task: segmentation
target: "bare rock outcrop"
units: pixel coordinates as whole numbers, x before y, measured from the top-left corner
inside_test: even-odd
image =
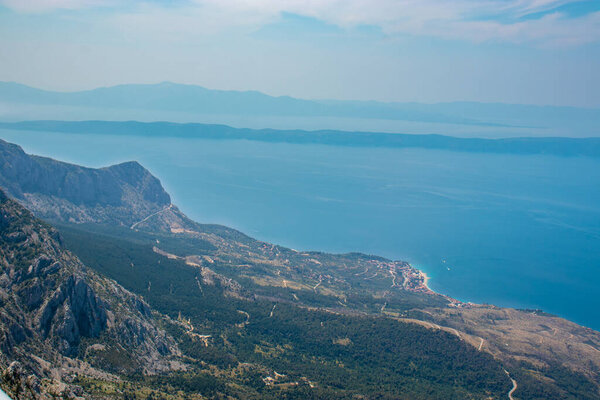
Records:
[[[5,367],[3,386],[31,394],[21,398],[35,398],[36,386],[30,375],[37,379],[48,379],[60,383],[53,390],[69,399],[72,393],[61,377],[66,365],[71,365],[73,360],[90,364],[89,371],[98,368],[112,372],[136,372],[150,374],[182,367],[177,360],[180,353],[174,340],[162,329],[148,304],[140,297],[128,291],[113,281],[98,275],[84,266],[79,259],[63,248],[57,233],[53,228],[37,219],[27,210],[0,192],[0,369]],[[128,362],[125,370],[114,357],[122,349],[127,349]]]

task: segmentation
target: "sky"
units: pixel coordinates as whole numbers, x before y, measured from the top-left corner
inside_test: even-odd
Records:
[[[312,99],[343,99],[415,102],[473,101],[572,106],[600,108],[600,0],[170,0],[0,0],[0,80],[17,82],[49,90],[72,91],[125,83],[153,83],[168,81],[229,90],[256,90],[273,95],[284,95]]]

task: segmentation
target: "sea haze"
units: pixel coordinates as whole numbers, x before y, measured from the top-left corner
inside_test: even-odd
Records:
[[[217,140],[20,131],[2,129],[0,133],[2,139],[21,145],[28,152],[95,167],[136,159],[159,177],[177,205],[191,217],[200,221],[226,224],[258,238],[296,248],[338,252],[359,251],[409,261],[432,276],[431,285],[433,289],[462,300],[522,308],[539,308],[600,330],[598,283],[600,276],[600,160],[586,157],[562,157],[546,155],[483,154],[441,150],[346,147],[310,144],[271,143],[240,140]]]
[[[313,130],[322,129],[419,134],[442,133],[456,137],[501,138],[526,136],[547,137],[591,137],[600,134],[600,109],[469,102],[435,103],[387,103],[372,101],[336,101],[299,99],[286,96],[275,97],[254,91],[233,91],[213,90],[198,86],[165,82],[158,84],[129,84],[76,92],[55,92],[42,90],[11,82],[0,82],[0,121],[55,119],[76,121],[89,120],[200,122],[246,128],[298,129]]]

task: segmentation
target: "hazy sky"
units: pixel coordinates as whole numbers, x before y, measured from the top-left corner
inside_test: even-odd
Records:
[[[204,0],[0,0],[0,80],[19,82],[38,87],[57,90],[76,90],[125,83],[152,83],[166,81],[195,84],[218,89],[259,90],[272,95],[290,95],[294,97],[429,102],[467,100],[600,107],[600,0]]]

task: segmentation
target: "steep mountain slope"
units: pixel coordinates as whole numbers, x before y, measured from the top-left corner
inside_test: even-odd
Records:
[[[109,279],[104,278],[89,270],[74,256],[64,248],[56,230],[38,220],[28,211],[0,191],[0,362],[3,367],[16,360],[7,373],[7,389],[15,395],[19,388],[41,393],[63,392],[73,389],[64,384],[74,373],[115,380],[112,374],[128,372],[155,373],[183,367],[180,363],[172,360],[179,352],[175,343],[165,332],[158,328],[149,306],[140,298]],[[18,377],[22,368],[33,376],[24,382],[19,381]],[[128,362],[114,362],[120,358]]]
[[[600,399],[600,333],[538,311],[516,310],[462,303],[429,290],[422,274],[407,263],[355,253],[338,255],[315,252],[300,252],[256,240],[227,227],[194,223],[172,205],[144,214],[139,213],[138,205],[125,203],[118,210],[106,206],[91,223],[83,219],[73,221],[61,213],[49,214],[62,233],[66,245],[92,268],[143,297],[170,322],[165,325],[194,369],[184,378],[203,376],[203,388],[244,398],[276,398],[293,387],[305,394],[304,381],[311,391],[334,399],[363,394],[415,398],[498,398],[508,393],[511,381],[502,370],[501,364],[519,384],[514,398],[553,398]],[[49,197],[49,208],[65,200],[57,195]],[[379,359],[374,355],[389,351],[395,345],[393,357]],[[7,185],[15,182],[12,175],[2,176]],[[84,169],[89,175],[103,170]],[[136,220],[127,217],[127,212],[136,215]],[[97,385],[88,381],[87,390]],[[154,380],[147,385],[161,386]],[[43,206],[37,214],[48,212]],[[380,379],[383,370],[388,378]]]
[[[109,222],[115,224],[130,225],[134,222],[169,206],[170,198],[156,178],[136,162],[128,162],[101,169],[93,169],[56,161],[48,158],[26,155],[20,147],[0,140],[0,185],[10,195],[41,217],[76,222]]]

